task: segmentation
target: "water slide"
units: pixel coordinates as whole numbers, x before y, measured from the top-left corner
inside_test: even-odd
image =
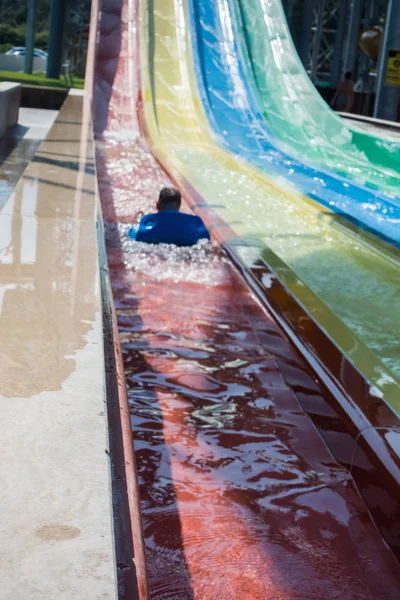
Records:
[[[310,153],[302,153],[300,160],[296,160],[296,143],[291,148],[291,153],[281,151],[281,147],[290,148],[285,134],[290,124],[289,117],[280,117],[287,127],[278,124],[275,128],[264,121],[263,114],[256,101],[258,94],[251,91],[256,89],[250,61],[244,58],[248,56],[247,47],[240,43],[239,32],[243,32],[241,21],[234,18],[238,13],[232,0],[220,2],[198,2],[193,0],[189,3],[191,15],[191,35],[194,43],[194,58],[197,69],[197,80],[209,120],[222,142],[228,149],[251,162],[266,172],[274,176],[282,177],[311,199],[321,203],[329,210],[346,217],[360,226],[369,227],[375,234],[397,244],[400,237],[400,203],[397,198],[388,197],[383,193],[330,171],[326,168],[322,171],[310,166]],[[341,150],[342,158],[347,155],[346,162],[353,167],[353,172],[360,171],[354,163],[354,152]],[[319,144],[319,139],[309,137],[307,149]],[[300,128],[300,134],[312,130],[304,123]],[[399,179],[395,176],[392,181],[398,192]],[[275,116],[274,109],[270,108],[264,114]],[[289,115],[296,111],[296,106],[292,106]],[[326,143],[321,150],[322,157],[326,147]],[[278,138],[274,135],[274,131],[280,134]],[[368,174],[373,167],[369,164]],[[284,73],[280,73],[281,81]],[[327,112],[331,112],[325,104]]]
[[[144,2],[142,6],[142,76],[147,126],[157,155],[178,178],[182,178],[212,205],[212,210],[220,216],[243,242],[263,245],[286,264],[289,270],[280,269],[285,283],[311,311],[315,295],[323,302],[327,310],[320,310],[319,318],[326,332],[337,341],[379,390],[396,406],[398,399],[396,379],[399,375],[399,308],[397,300],[399,289],[398,254],[363,235],[359,229],[352,233],[336,215],[310,202],[309,198],[270,172],[265,172],[227,151],[218,143],[202,108],[191,53],[189,7],[187,3],[178,3],[174,9],[174,19],[162,15],[168,8],[150,10]],[[336,318],[331,318],[333,312],[346,327],[347,331],[338,330]],[[293,273],[300,278],[305,287],[300,291]],[[240,143],[247,143],[251,126]],[[217,7],[227,6],[225,2],[218,2]],[[221,52],[219,65],[224,57]]]
[[[283,148],[272,126],[260,118],[260,106],[243,55],[248,40],[235,42],[239,16],[233,3],[195,0],[103,0],[99,19],[94,101],[97,173],[106,234],[108,261],[118,324],[136,454],[149,579],[138,597],[179,600],[221,597],[260,600],[268,598],[397,598],[400,573],[394,554],[400,555],[397,536],[399,464],[397,447],[399,369],[398,260],[395,245],[353,222],[348,226],[344,216],[324,209],[320,185],[312,198],[307,181],[321,167],[301,163],[291,148]],[[131,241],[126,234],[139,212],[152,212],[160,187],[175,184],[184,192],[184,210],[200,213],[209,226],[215,241],[190,250],[151,248]],[[233,77],[242,111],[231,112],[222,94],[223,111],[217,108],[218,84],[232,85]],[[330,163],[322,178],[334,184],[341,181],[368,194],[369,188],[337,174]],[[257,162],[256,145],[271,158],[271,169]],[[299,176],[290,178],[283,167],[291,167]],[[329,377],[328,362],[339,383]],[[382,197],[390,199],[388,190],[382,185]],[[120,577],[130,570],[122,563]],[[201,13],[201,28],[194,18]]]
[[[303,159],[310,160],[381,188],[391,188],[395,195],[399,195],[398,173],[400,164],[399,145],[364,132],[346,123],[331,110],[316,91],[300,61],[291,38],[280,0],[232,0],[231,5],[235,8],[240,24],[240,30],[249,59],[260,107],[271,129],[284,145]]]

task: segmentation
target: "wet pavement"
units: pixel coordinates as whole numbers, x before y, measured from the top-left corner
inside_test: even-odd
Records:
[[[20,108],[18,125],[10,129],[0,141],[0,210],[7,201],[15,186],[37,150],[41,142],[45,139],[47,134],[57,117],[58,111],[39,109]]]
[[[103,335],[97,240],[97,218],[98,210],[94,169],[92,132],[87,118],[90,108],[82,99],[69,96],[58,119],[1,208],[0,217],[0,473],[1,487],[0,559],[1,599],[54,599],[63,600],[117,599],[109,458],[106,451],[107,425],[104,413],[105,401]],[[20,144],[2,165],[16,181],[22,149]],[[26,143],[41,142],[33,135]],[[33,157],[24,154],[23,162]]]

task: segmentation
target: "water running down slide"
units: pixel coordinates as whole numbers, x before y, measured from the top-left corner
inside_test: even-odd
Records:
[[[397,244],[400,250],[400,200],[391,198],[376,190],[356,184],[350,179],[326,170],[322,171],[304,164],[279,149],[279,144],[265,122],[254,97],[248,79],[250,67],[246,68],[246,49],[241,50],[238,43],[240,27],[236,22],[233,0],[189,0],[191,20],[191,33],[197,80],[207,117],[221,144],[229,150],[263,170],[269,175],[285,179],[285,182],[312,199],[363,227],[368,227],[377,235]]]
[[[151,597],[157,600],[234,600],[263,600],[270,598],[319,600],[323,597],[395,600],[400,582],[400,569],[374,527],[348,473],[336,463],[301,406],[302,397],[323,406],[323,394],[268,313],[262,310],[229,262],[211,250],[197,249],[185,256],[166,248],[147,249],[126,239],[125,233],[138,210],[152,211],[159,187],[171,183],[149,152],[136,122],[134,69],[137,62],[132,44],[137,16],[130,1],[124,0],[121,16],[113,3],[103,2],[96,70],[96,97],[97,162],[100,193],[107,232],[108,257],[122,345],[139,470]],[[174,2],[161,1],[151,9],[163,25],[174,20]],[[164,36],[162,43],[171,50],[171,40]],[[120,564],[121,573],[129,570],[129,564]]]
[[[176,2],[162,7],[156,0],[142,4],[142,50],[141,57],[144,106],[148,131],[156,153],[173,175],[190,183],[211,204],[210,208],[224,219],[245,244],[266,245],[289,266],[290,270],[280,269],[279,275],[287,286],[316,317],[328,333],[394,406],[400,410],[398,384],[387,368],[400,375],[399,345],[400,333],[400,310],[397,299],[399,292],[399,267],[371,250],[357,238],[352,239],[340,231],[335,220],[310,204],[298,193],[284,187],[281,181],[271,178],[220,148],[215,142],[201,108],[191,56],[188,8],[186,2]],[[329,311],[316,308],[308,292],[309,287],[346,325],[351,332],[342,330]],[[293,271],[302,279],[299,286]]]
[[[354,125],[350,125],[333,112],[319,95],[305,71],[294,46],[280,0],[231,0],[241,17],[240,32],[243,36],[251,63],[252,78],[254,78],[260,107],[269,126],[287,151],[296,153],[300,159],[327,166],[363,183],[368,183],[381,189],[391,190],[398,198],[400,194],[400,145],[366,133]]]

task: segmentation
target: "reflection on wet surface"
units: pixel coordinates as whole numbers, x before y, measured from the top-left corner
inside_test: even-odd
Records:
[[[3,164],[2,169],[10,169],[10,178],[6,201],[0,212],[0,371],[1,393],[7,398],[30,397],[41,392],[58,390],[75,368],[75,358],[77,351],[87,345],[87,336],[94,326],[93,315],[97,305],[97,258],[96,235],[93,218],[95,212],[94,177],[72,169],[31,163],[14,189],[19,166],[18,159],[23,149],[20,144]],[[66,119],[82,115],[82,98],[68,98],[63,111]],[[68,124],[57,125],[49,134],[50,138],[68,132]],[[41,126],[30,136],[40,138],[40,129],[48,122],[49,115],[42,115]],[[70,144],[63,142],[52,146],[62,156]],[[90,193],[82,191],[82,182],[91,188]],[[67,183],[74,193],[63,188]],[[39,138],[25,142],[39,143]],[[38,154],[46,147],[42,143]],[[57,114],[51,111],[53,120]],[[42,177],[48,178],[44,184]]]
[[[0,210],[6,202],[16,184],[38,148],[41,142],[46,136],[58,113],[57,111],[39,110],[34,109],[20,108],[19,119],[19,124],[15,127],[9,130],[6,134],[0,141]]]
[[[104,357],[96,223],[93,217],[98,209],[95,177],[88,178],[83,169],[66,168],[67,156],[77,151],[81,166],[88,162],[93,145],[89,123],[81,117],[88,114],[88,104],[78,97],[68,97],[62,111],[62,123],[57,123],[49,134],[53,152],[59,156],[62,166],[31,163],[0,211],[0,408],[1,552],[1,598],[57,599],[86,598],[114,598],[116,585],[111,512],[109,458],[105,453],[106,425],[104,414]],[[71,132],[78,143],[65,141]],[[40,149],[40,155],[49,145],[45,141]],[[83,183],[91,191],[86,195],[82,190]],[[83,120],[84,126],[68,125]]]
[[[29,139],[25,140],[9,134],[8,136],[0,140],[0,210],[5,203],[29,162],[40,144],[40,140],[33,140]]]

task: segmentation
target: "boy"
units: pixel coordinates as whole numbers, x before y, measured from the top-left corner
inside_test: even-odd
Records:
[[[133,228],[129,231],[129,235],[137,241],[153,244],[163,243],[172,244],[179,246],[190,246],[194,245],[201,239],[210,239],[210,236],[201,218],[190,214],[180,213],[181,199],[181,195],[179,191],[173,188],[163,188],[160,193],[157,205],[157,213],[144,216],[141,220],[137,231]]]

